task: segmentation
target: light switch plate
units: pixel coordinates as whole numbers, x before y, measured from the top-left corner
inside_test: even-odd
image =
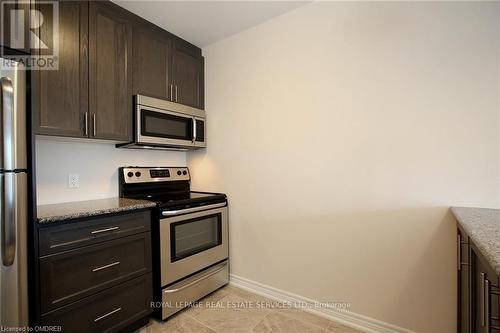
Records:
[[[69,174],[68,179],[68,188],[79,188],[80,184],[79,179],[79,175],[77,174]]]

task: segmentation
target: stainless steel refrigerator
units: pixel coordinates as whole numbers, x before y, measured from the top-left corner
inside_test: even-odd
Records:
[[[26,105],[26,74],[25,70],[10,69],[6,70],[0,69],[0,241],[1,266],[0,283],[0,322],[2,327],[24,327],[28,325],[27,265],[27,190]]]

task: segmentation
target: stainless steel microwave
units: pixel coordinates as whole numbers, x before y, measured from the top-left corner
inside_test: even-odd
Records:
[[[136,94],[134,97],[134,141],[129,143],[120,144],[116,147],[127,148],[159,149],[170,150],[188,150],[202,148],[206,147],[205,111],[203,110],[168,101]]]

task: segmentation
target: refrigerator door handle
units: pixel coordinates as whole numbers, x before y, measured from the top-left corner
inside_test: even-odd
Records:
[[[16,191],[15,186],[16,174],[14,173],[3,174],[3,181],[1,181],[0,192],[2,210],[0,215],[1,221],[1,242],[2,262],[4,266],[11,266],[14,262],[16,251],[16,219],[15,199]]]
[[[11,266],[15,260],[16,238],[16,227],[15,222],[16,218],[15,207],[15,191],[14,187],[15,177],[14,173],[4,174],[0,187],[1,212],[0,213],[1,243],[2,263],[6,266]],[[0,158],[2,159],[1,164],[5,170],[13,169],[11,162],[14,157],[13,147],[14,129],[14,89],[11,79],[7,77],[1,77],[0,82],[1,103],[0,116],[2,121],[1,150]]]
[[[15,128],[14,91],[12,80],[7,77],[2,77],[0,80],[1,106],[1,133],[0,137],[1,145],[1,151],[0,158],[2,159],[0,164],[4,170],[12,171],[15,167],[14,164]]]

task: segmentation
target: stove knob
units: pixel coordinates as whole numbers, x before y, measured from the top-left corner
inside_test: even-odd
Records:
[[[135,173],[136,177],[140,177],[141,175],[141,171],[140,173],[139,171]]]
[[[177,175],[179,175],[179,177],[182,173],[179,169],[177,172]]]
[[[182,173],[183,175],[187,175],[187,171],[185,169]]]
[[[128,172],[127,175],[129,177],[133,177],[134,173],[133,175],[133,172]]]

